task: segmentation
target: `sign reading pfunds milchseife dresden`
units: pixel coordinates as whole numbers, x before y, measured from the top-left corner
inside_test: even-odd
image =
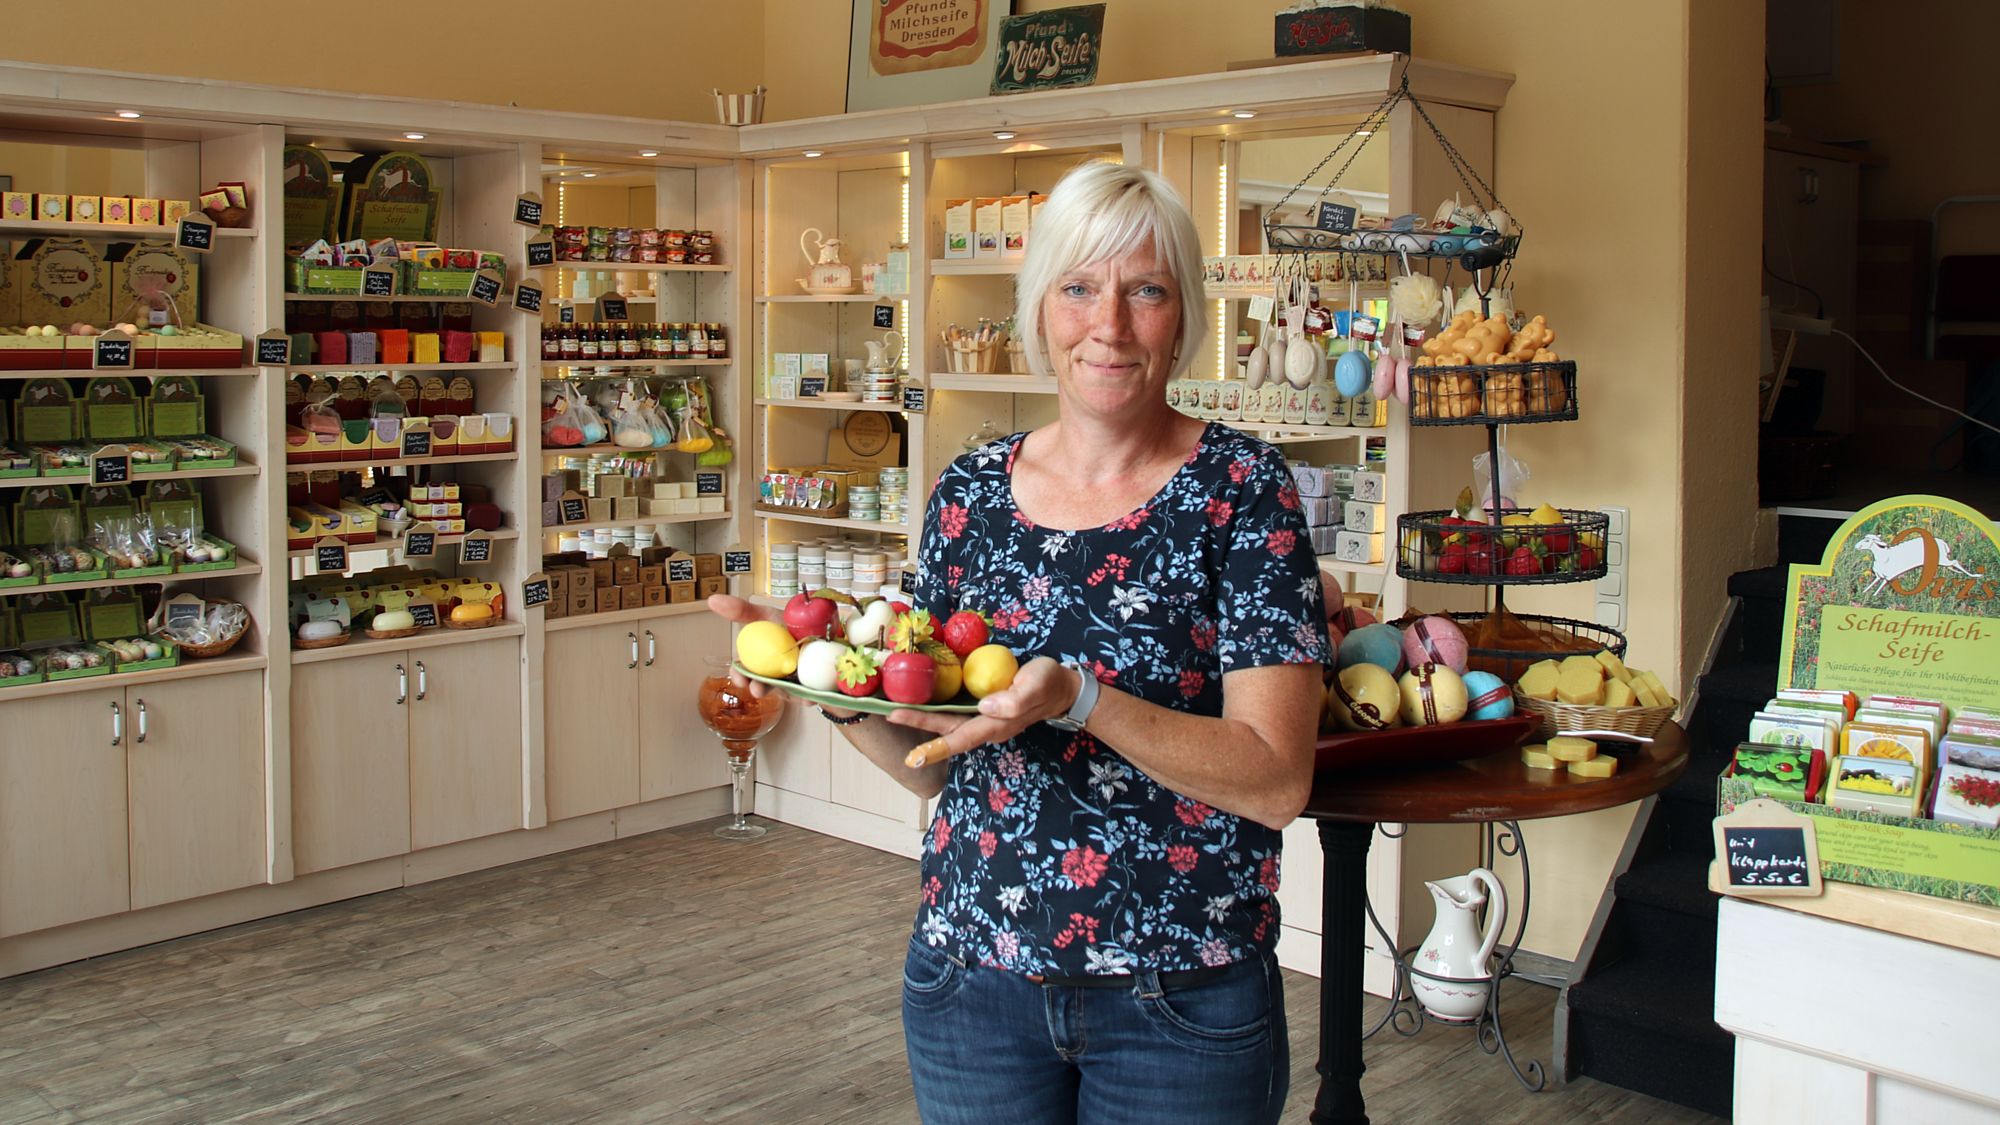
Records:
[[[1955,501],[1929,496],[1904,496],[1878,502],[1853,516],[1835,533],[1818,567],[1792,566],[1779,687],[1846,689],[1864,698],[1873,693],[1949,701],[1952,707],[2000,707],[2000,536],[1991,520]]]

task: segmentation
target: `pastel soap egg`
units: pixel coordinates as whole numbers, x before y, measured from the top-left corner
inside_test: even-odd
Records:
[[[1342,670],[1328,689],[1327,712],[1338,728],[1348,731],[1378,731],[1399,725],[1400,695],[1396,680],[1389,672],[1374,664],[1360,664]]]
[[[1363,626],[1347,634],[1341,642],[1338,657],[1338,667],[1345,669],[1364,663],[1380,667],[1393,676],[1403,667],[1401,634],[1393,625],[1376,623]]]
[[[1442,664],[1461,676],[1467,669],[1468,643],[1460,627],[1449,618],[1437,615],[1419,618],[1402,631],[1402,650],[1406,664],[1411,667],[1425,663]]]
[[[1485,720],[1505,718],[1515,714],[1515,703],[1511,688],[1498,676],[1490,672],[1474,670],[1464,674],[1463,681],[1468,697],[1468,719]]]
[[[1442,665],[1433,663],[1422,663],[1414,666],[1400,678],[1401,717],[1405,724],[1412,726],[1440,725],[1458,721],[1467,714],[1468,700],[1466,686],[1457,673]]]
[[[1342,396],[1351,398],[1360,393],[1369,385],[1371,372],[1367,358],[1358,351],[1349,351],[1341,355],[1335,365],[1334,374],[1335,387]]]

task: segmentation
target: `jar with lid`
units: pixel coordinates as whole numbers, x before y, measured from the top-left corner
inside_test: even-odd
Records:
[[[709,358],[710,346],[705,323],[693,321],[690,325],[690,353],[692,358],[701,359]]]
[[[726,335],[723,324],[710,322],[707,326],[707,333],[709,348],[709,357],[715,359],[724,359],[728,357],[728,349]]]

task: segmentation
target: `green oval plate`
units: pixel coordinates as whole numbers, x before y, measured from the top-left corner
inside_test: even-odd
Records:
[[[855,711],[883,715],[901,709],[929,712],[967,714],[978,714],[978,702],[962,691],[957,701],[942,704],[908,705],[874,697],[852,697],[836,692],[819,691],[807,688],[792,680],[768,677],[749,672],[739,663],[733,663],[733,669],[750,679],[779,689],[798,698],[814,703]]]

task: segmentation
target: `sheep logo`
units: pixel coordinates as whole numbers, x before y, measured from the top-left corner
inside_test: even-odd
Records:
[[[1939,541],[1927,528],[1911,527],[1887,539],[1878,534],[1869,534],[1853,542],[1852,549],[1870,555],[1872,577],[1861,593],[1864,598],[1888,590],[1907,598],[1927,592],[1933,596],[1949,596],[1957,586],[1957,598],[1990,598],[1994,597],[1994,583],[1985,580],[1984,570],[1973,572],[1954,558],[1949,545]],[[1967,581],[1959,583],[1951,575],[1959,576]]]

